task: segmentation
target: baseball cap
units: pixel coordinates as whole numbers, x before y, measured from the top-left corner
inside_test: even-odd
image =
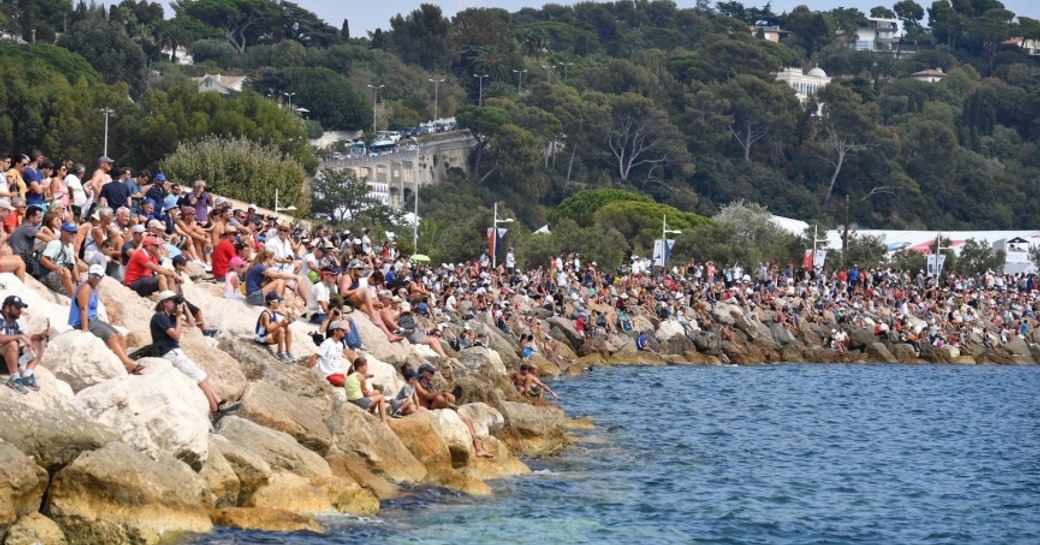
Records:
[[[432,366],[428,364],[423,364],[418,368],[418,372],[421,373],[429,372],[432,373],[436,373],[436,369]]]
[[[105,276],[105,266],[98,264],[94,264],[89,267],[88,272],[89,276],[101,278]]]
[[[265,297],[265,301],[269,302],[276,301],[281,301],[284,299],[276,293],[274,292],[270,292],[272,293],[268,293]]]
[[[103,155],[98,158],[98,165],[106,163],[110,164],[114,163],[113,159],[112,159],[106,155]]]
[[[2,307],[15,306],[19,308],[26,308],[29,306],[25,303],[24,303],[20,297],[16,295],[11,295],[5,298]]]
[[[411,312],[412,308],[411,309],[411,304],[407,301],[403,301],[400,306],[400,309],[402,313],[404,313]]]
[[[158,246],[162,246],[162,242],[158,237],[149,236],[144,239],[142,243],[143,246],[153,245]]]
[[[135,234],[139,233],[143,233],[147,231],[145,225],[141,224],[136,224],[131,230],[131,232]]]
[[[158,220],[154,219],[147,221],[147,228],[153,228],[165,229],[165,227],[164,223]]]
[[[185,265],[187,264],[187,260],[184,255],[178,255],[174,257],[173,256],[172,261],[174,265]]]
[[[161,172],[160,172],[155,175],[154,179],[161,182],[163,181],[167,181],[167,179],[163,173]]]
[[[248,264],[245,260],[237,256],[235,256],[230,259],[229,266],[232,268]]]
[[[414,370],[410,368],[406,368],[403,372],[404,379],[407,381],[412,380],[418,378],[418,373]]]
[[[78,233],[78,228],[76,224],[69,222],[62,224],[61,231],[67,233],[74,234]]]
[[[330,332],[337,329],[342,330],[346,330],[347,328],[346,323],[340,320],[335,320],[329,324],[328,329]]]

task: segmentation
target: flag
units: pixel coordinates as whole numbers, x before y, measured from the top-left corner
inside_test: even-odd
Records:
[[[675,239],[667,239],[667,245],[664,239],[657,239],[654,244],[653,259],[653,265],[664,267],[669,259],[675,242]]]
[[[498,250],[507,231],[507,229],[503,228],[498,228],[498,236],[493,236],[494,228],[488,228],[487,231],[489,254],[491,256],[496,256]]]
[[[813,262],[814,264],[813,255],[813,250],[807,249],[804,253],[803,257],[802,266],[803,269],[809,269],[813,268]]]
[[[825,262],[827,251],[825,250],[816,250],[814,257],[813,264],[814,262],[814,268],[823,269]]]
[[[929,276],[940,276],[945,262],[946,257],[943,253],[938,255],[933,254],[927,256],[927,270]]]

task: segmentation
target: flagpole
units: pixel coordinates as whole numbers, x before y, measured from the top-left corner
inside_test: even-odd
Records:
[[[491,236],[492,236],[492,240],[491,244],[492,250],[492,261],[493,269],[497,269],[497,222],[498,218],[497,209],[497,200],[494,204],[493,228]]]

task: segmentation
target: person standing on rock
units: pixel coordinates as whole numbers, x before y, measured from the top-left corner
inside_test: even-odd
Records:
[[[27,394],[29,389],[36,391],[40,390],[34,371],[41,361],[44,351],[44,343],[49,337],[49,330],[29,335],[27,328],[18,322],[24,309],[29,306],[16,295],[10,295],[3,302],[0,312],[0,346],[10,377],[6,383],[7,386],[23,394]]]
[[[87,280],[79,284],[72,298],[68,323],[72,327],[92,334],[101,339],[116,356],[130,374],[139,375],[145,368],[136,363],[128,357],[125,339],[114,327],[100,319],[97,312],[99,301],[99,286],[105,275],[105,269],[103,265],[90,265]]]
[[[176,368],[194,381],[206,397],[211,415],[216,419],[235,411],[241,406],[241,402],[230,402],[220,399],[209,384],[207,374],[184,353],[179,344],[184,328],[194,327],[192,316],[186,304],[176,292],[166,290],[159,293],[155,313],[150,322],[150,330],[154,347],[159,357],[168,361]]]

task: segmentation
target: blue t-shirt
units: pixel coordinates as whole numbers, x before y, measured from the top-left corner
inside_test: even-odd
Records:
[[[150,330],[152,338],[152,342],[159,348],[158,352],[163,355],[170,351],[179,347],[179,341],[169,336],[167,330],[173,328],[175,325],[171,317],[164,312],[160,311],[154,314],[150,322]]]
[[[252,267],[247,270],[246,277],[247,295],[261,290],[265,271],[268,267],[261,263]]]
[[[44,193],[45,189],[42,187],[43,177],[40,172],[30,167],[26,167],[23,172],[22,176],[27,188],[25,198],[27,206],[42,205],[44,201]],[[38,193],[34,193],[29,185],[33,182],[41,184],[41,191]]]
[[[129,197],[131,193],[130,189],[126,183],[114,181],[105,185],[101,191],[100,196],[106,200],[107,206],[115,210],[121,207],[125,207],[129,208]]]

